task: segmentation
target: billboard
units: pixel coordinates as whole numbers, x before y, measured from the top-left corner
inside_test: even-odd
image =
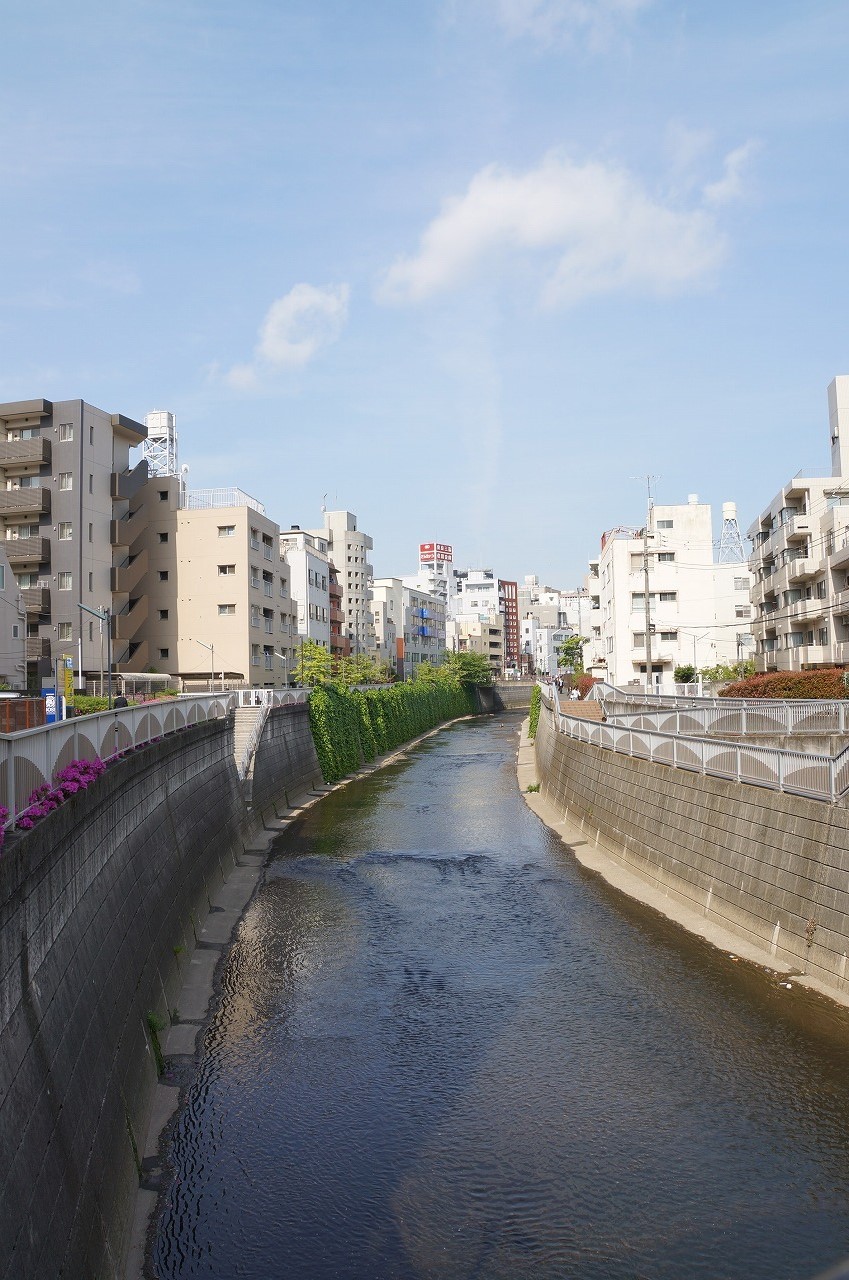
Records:
[[[449,545],[436,542],[428,542],[420,544],[420,560],[430,560],[435,559],[443,561],[453,561],[453,547]]]

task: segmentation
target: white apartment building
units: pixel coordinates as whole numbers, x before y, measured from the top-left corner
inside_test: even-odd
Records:
[[[373,606],[377,653],[380,659],[391,661],[400,679],[412,678],[420,664],[426,662],[434,666],[442,664],[445,648],[445,602],[441,595],[429,593],[407,585],[401,578],[382,578],[373,581]]]
[[[453,570],[449,602],[449,616],[459,616],[465,614],[485,614],[495,616],[499,614],[499,583],[491,568],[477,569]]]
[[[345,616],[344,633],[350,644],[350,652],[354,655],[375,652],[375,632],[371,601],[371,585],[374,571],[367,555],[373,548],[372,537],[357,530],[357,518],[352,512],[340,511],[324,511],[324,529],[310,531],[318,540],[326,542],[329,555],[338,573],[338,583],[342,590],[341,607]]]
[[[849,376],[841,375],[832,380],[827,391],[831,450],[831,475],[823,478],[798,475],[788,482],[747,531],[754,547],[749,562],[754,578],[752,597],[754,608],[755,663],[758,671],[789,670],[849,664]]]
[[[456,652],[475,652],[486,656],[490,664],[493,678],[500,678],[504,673],[504,620],[502,615],[497,612],[493,614],[459,614],[449,620],[447,625],[449,648]]]
[[[281,555],[288,565],[292,598],[297,606],[297,625],[299,638],[315,641],[326,649],[330,646],[329,553],[326,539],[302,530],[295,524],[287,531],[281,531],[279,541]]]
[[[529,674],[557,676],[558,672],[558,650],[565,640],[577,633],[570,627],[556,627],[542,626],[531,613],[520,620],[520,640],[522,656],[522,670]]]
[[[711,508],[692,494],[686,504],[653,506],[648,524],[651,683],[671,689],[676,666],[693,665],[698,669],[735,661],[749,653],[751,608],[749,597],[751,574],[745,562],[718,564],[714,554]],[[644,544],[643,531],[618,527],[603,534],[599,559],[590,563],[590,642],[584,649],[584,669],[619,686],[647,680]],[[734,510],[732,503],[723,508],[730,515]]]

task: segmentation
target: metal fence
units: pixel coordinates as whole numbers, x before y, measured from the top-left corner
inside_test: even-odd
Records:
[[[561,711],[556,695],[548,688],[543,688],[543,700],[554,716],[558,730],[576,740],[634,757],[683,769],[833,803],[849,790],[849,747],[836,756],[741,743],[622,723],[615,718],[602,722],[575,717]]]
[[[9,811],[8,825],[25,811],[31,794],[73,760],[111,759],[124,752],[201,722],[225,717],[238,706],[276,707],[306,702],[309,696],[309,690],[275,690],[263,688],[213,694],[187,695],[83,716],[17,733],[0,735],[0,800]]]
[[[849,700],[813,700],[702,698],[662,695],[633,694],[606,684],[600,684],[593,687],[589,696],[600,702],[607,717],[619,720],[626,716],[646,716],[645,727],[669,728],[679,722],[684,732],[691,731],[741,733],[849,733]],[[681,717],[678,722],[668,719],[669,712]]]

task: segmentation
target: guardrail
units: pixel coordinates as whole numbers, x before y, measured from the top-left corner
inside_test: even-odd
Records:
[[[52,780],[55,773],[76,759],[113,759],[121,753],[208,720],[224,718],[238,706],[276,707],[307,702],[310,690],[247,689],[216,694],[190,694],[73,718],[37,728],[0,736],[0,799],[10,812],[5,825],[12,825],[26,810],[30,796],[35,789]]]
[[[576,740],[640,759],[832,803],[841,798],[849,788],[849,748],[834,756],[699,737],[620,724],[616,719],[601,722],[572,717],[562,711],[548,688],[543,687],[543,701],[555,718],[557,730]]]
[[[721,727],[724,731],[743,734],[767,732],[789,734],[800,732],[849,733],[849,699],[747,699],[703,698],[674,695],[633,694],[606,684],[593,686],[589,696],[601,702],[608,718],[620,719],[625,716],[638,715],[651,716],[670,711],[691,713],[693,727],[699,724],[707,731],[714,726]],[[636,704],[643,710],[634,711]]]

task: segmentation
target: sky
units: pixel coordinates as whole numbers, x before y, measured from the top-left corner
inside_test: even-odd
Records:
[[[0,400],[78,398],[137,419],[155,408],[175,411],[190,487],[237,485],[261,500],[280,525],[319,526],[321,505],[355,511],[360,528],[373,536],[376,575],[413,573],[420,540],[451,543],[458,566],[490,566],[504,579],[535,573],[556,587],[579,586],[605,528],[643,523],[648,475],[658,502],[710,501],[718,540],[723,500],[736,500],[742,532],[795,472],[829,473],[826,384],[849,369],[849,4],[838,0],[394,0],[77,0],[10,0],[0,15]]]

